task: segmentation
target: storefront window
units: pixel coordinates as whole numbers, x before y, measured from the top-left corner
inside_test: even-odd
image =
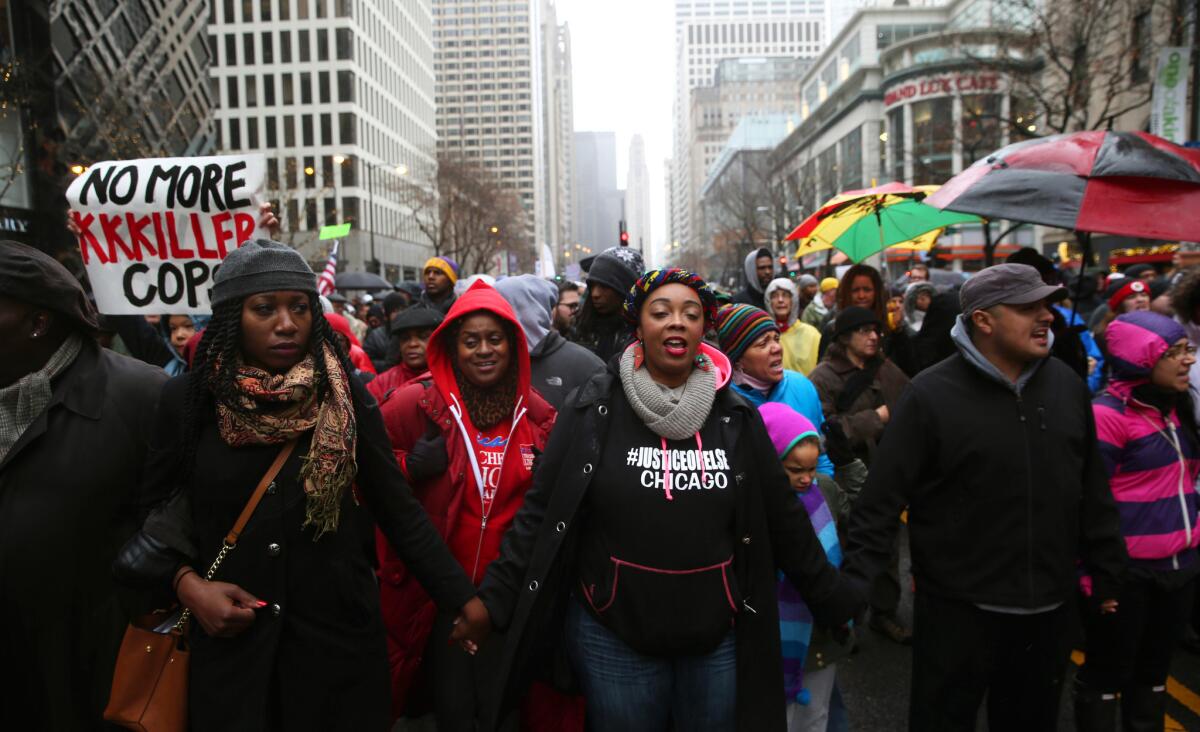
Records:
[[[837,195],[839,191],[839,176],[836,145],[832,145],[818,155],[817,163],[820,177],[819,200],[818,206],[822,204]]]
[[[887,122],[888,143],[891,147],[892,165],[892,178],[896,181],[905,181],[905,158],[906,154],[904,120],[904,106],[897,106],[888,113]]]
[[[1001,105],[1001,97],[997,95],[963,95],[962,100],[962,155],[964,168],[969,166],[975,161],[988,155],[1001,147],[1001,127],[1000,123]]]
[[[947,96],[911,104],[914,137],[912,148],[914,185],[945,183],[953,175],[953,161],[952,157],[954,137],[953,110],[953,100]]]

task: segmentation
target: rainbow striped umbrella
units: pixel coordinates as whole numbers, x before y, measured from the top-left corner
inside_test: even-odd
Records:
[[[936,186],[911,187],[901,183],[891,183],[874,188],[847,192],[832,199],[798,226],[786,239],[800,241],[796,256],[800,257],[811,252],[834,248],[844,253],[855,263],[890,247],[900,245],[932,245],[943,228],[957,224],[982,223],[982,219],[977,215],[941,210],[922,202],[925,197],[937,190]]]

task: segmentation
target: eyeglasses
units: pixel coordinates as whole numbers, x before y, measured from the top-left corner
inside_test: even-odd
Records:
[[[1189,344],[1183,345],[1173,346],[1164,353],[1164,358],[1170,358],[1176,360],[1182,360],[1189,357],[1194,357],[1197,353],[1197,348]]]
[[[865,324],[855,329],[854,332],[865,335],[870,334],[878,334],[880,329],[876,324]]]
[[[571,303],[560,303],[558,307],[563,307],[567,308],[570,312],[576,312],[579,310],[580,304],[579,302],[575,302]]]

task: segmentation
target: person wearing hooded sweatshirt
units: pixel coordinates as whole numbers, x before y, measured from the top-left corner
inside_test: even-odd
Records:
[[[816,425],[823,425],[825,420],[819,395],[812,382],[804,374],[783,368],[784,354],[778,325],[765,311],[745,304],[732,304],[721,307],[717,312],[714,325],[720,350],[732,364],[732,389],[756,406],[769,402],[784,403]],[[819,469],[832,476],[835,468],[827,456],[822,455]]]
[[[827,319],[836,308],[836,297],[839,284],[838,279],[831,277],[826,277],[819,284],[819,293],[808,305],[804,310],[801,319],[806,323],[820,330],[824,327]]]
[[[1092,577],[1095,607],[1113,607],[1127,556],[1097,441],[1089,391],[1076,374],[1050,354],[1051,302],[1066,295],[1065,288],[1045,285],[1033,266],[1001,263],[975,274],[960,290],[962,313],[952,333],[959,352],[917,375],[896,404],[846,531],[844,573],[869,581],[886,571],[894,548],[900,512],[907,506],[913,572],[916,582],[909,727],[913,730],[974,730],[985,697],[990,730],[1056,730],[1080,565]]]
[[[774,258],[769,248],[764,247],[748,253],[744,261],[744,273],[746,280],[746,286],[734,296],[732,302],[736,304],[748,304],[766,311],[767,307],[765,299],[765,289],[767,285],[775,276],[775,269]]]
[[[432,522],[472,582],[481,582],[531,485],[534,457],[544,449],[556,413],[530,386],[530,367],[525,335],[510,305],[489,285],[479,281],[458,298],[431,337],[427,351],[430,378],[416,380],[386,396],[380,409],[398,461]],[[472,657],[444,641],[456,619],[452,612],[437,612],[410,572],[388,546],[380,545],[381,602],[387,631],[394,714],[400,716],[409,700],[408,692],[418,670],[425,670],[439,731],[475,730],[483,711],[499,690],[496,674],[503,642],[494,642]]]
[[[641,254],[637,250],[621,246],[608,248],[595,257],[587,272],[586,282],[588,289],[586,297],[572,331],[571,340],[588,349],[606,363],[627,345],[631,336],[629,327],[621,315],[621,308],[629,289],[642,273],[644,265]]]
[[[413,306],[398,313],[391,323],[391,327],[395,366],[382,373],[368,384],[368,391],[381,401],[388,392],[401,387],[428,371],[427,348],[434,329],[444,321],[443,315],[437,310],[420,306]]]
[[[787,698],[788,732],[825,732],[831,727],[830,712],[836,689],[836,662],[850,654],[854,644],[851,635],[835,635],[813,625],[812,614],[800,592],[781,574],[778,589],[781,635],[785,642],[783,648],[785,694]],[[836,567],[841,565],[842,555],[836,523],[843,499],[837,486],[828,475],[818,474],[817,463],[821,450],[821,435],[809,420],[783,404],[765,403],[758,407],[768,433],[787,474],[797,500],[803,505],[830,563]]]
[[[702,278],[681,268],[649,271],[630,289],[625,315],[637,328],[638,340],[568,399],[542,458],[533,486],[482,586],[493,627],[507,629],[508,639],[501,676],[508,705],[518,699],[533,672],[555,669],[554,652],[564,652],[584,691],[589,729],[599,732],[650,730],[781,732],[786,724],[776,583],[777,566],[797,586],[820,626],[842,628],[862,602],[858,588],[843,581],[829,561],[790,485],[757,411],[726,387],[730,366],[725,356],[702,341],[715,316],[716,298]]]
[[[1139,312],[1118,315],[1106,332],[1113,375],[1105,391],[1092,402],[1098,440],[1129,556],[1129,568],[1117,598],[1118,613],[1085,612],[1085,660],[1076,677],[1075,702],[1077,727],[1085,732],[1115,732],[1118,703],[1124,730],[1138,732],[1161,729],[1166,706],[1166,682],[1172,654],[1188,623],[1200,561],[1196,549],[1200,544],[1200,519],[1195,483],[1200,474],[1200,450],[1188,396],[1190,368],[1196,364],[1195,351],[1181,325],[1157,313]],[[1086,608],[1094,601],[1085,582],[1083,603]]]
[[[932,304],[937,291],[928,281],[915,281],[905,288],[903,299],[903,316],[901,326],[893,336],[893,343],[890,358],[909,378],[915,376],[923,367],[917,354],[917,341],[920,337],[927,313]]]
[[[836,310],[831,313],[821,330],[820,358],[824,358],[827,348],[834,342],[833,321],[836,314],[852,306],[868,309],[874,312],[884,330],[881,334],[881,349],[886,353],[890,352],[890,331],[886,330],[887,317],[886,304],[888,295],[879,272],[872,266],[860,263],[851,266],[839,282],[836,299]]]
[[[787,278],[776,278],[767,285],[765,297],[781,334],[780,341],[783,348],[783,368],[807,375],[816,366],[821,336],[820,331],[798,319],[799,301],[796,283]]]
[[[566,340],[552,326],[553,310],[557,306],[559,290],[551,281],[530,274],[506,278],[497,283],[496,289],[511,305],[525,333],[530,352],[532,385],[557,411],[572,390],[586,382],[592,375],[604,369],[604,363],[596,355],[579,345]]]

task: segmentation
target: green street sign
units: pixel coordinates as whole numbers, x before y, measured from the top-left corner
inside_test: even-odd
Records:
[[[319,236],[319,240],[323,241],[333,239],[339,239],[347,237],[351,230],[351,223],[348,222],[338,225],[325,226],[320,229]]]

